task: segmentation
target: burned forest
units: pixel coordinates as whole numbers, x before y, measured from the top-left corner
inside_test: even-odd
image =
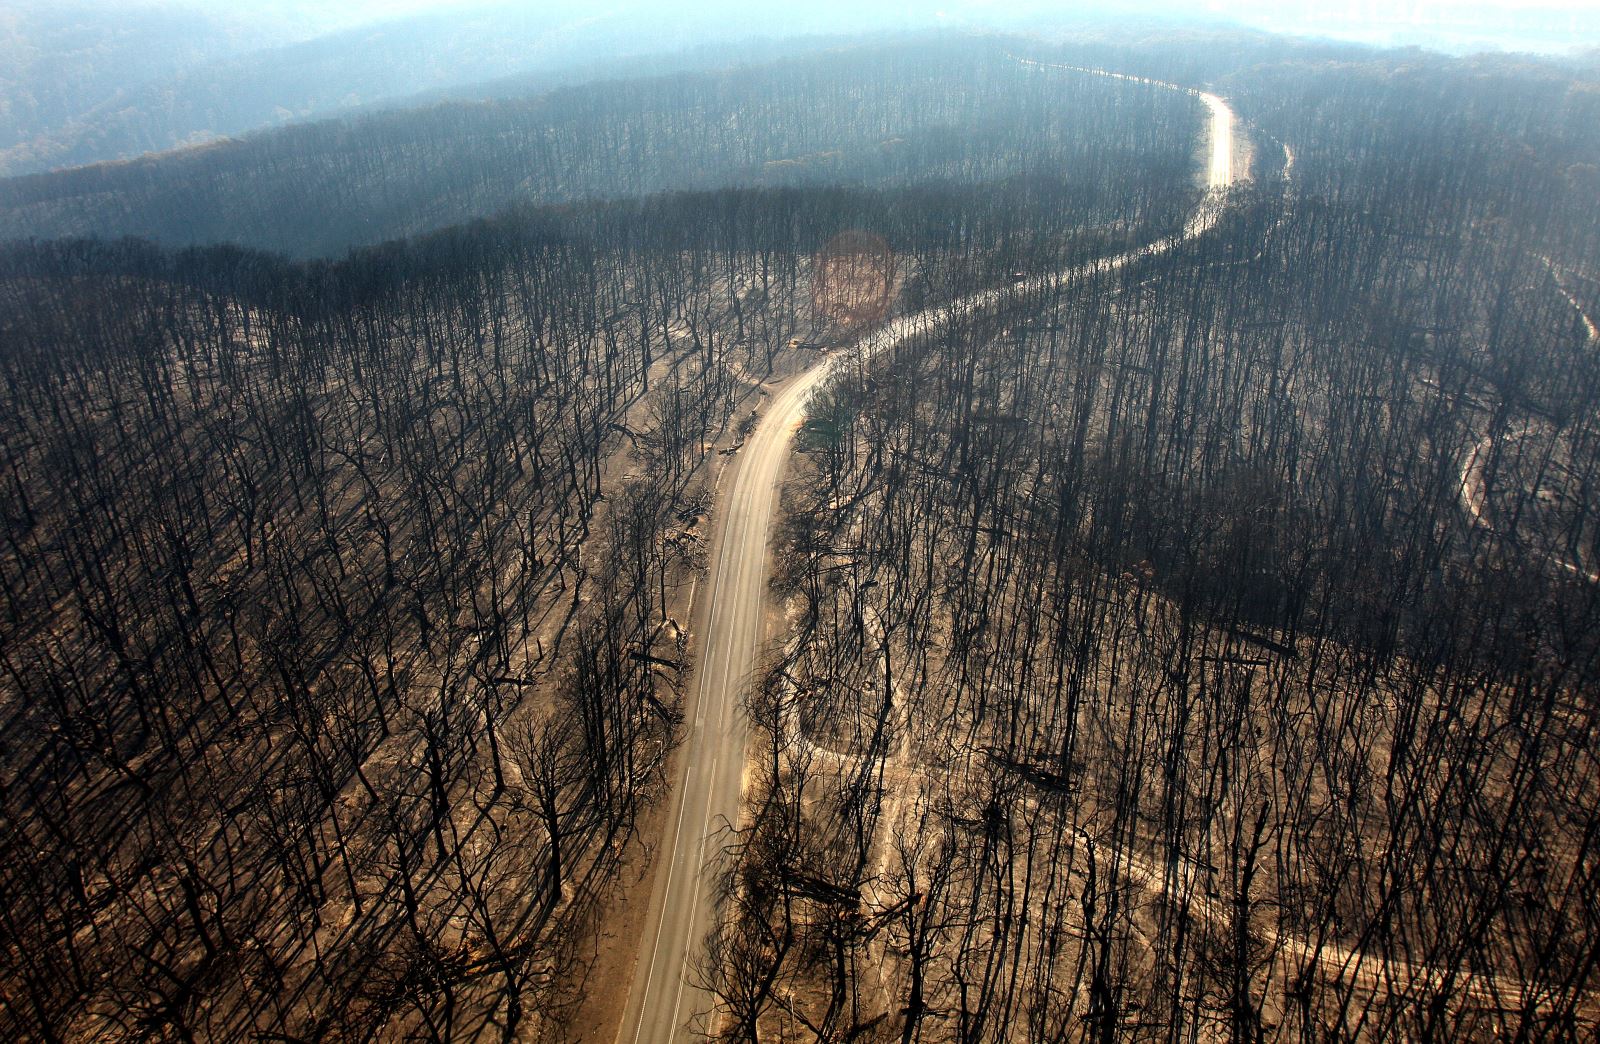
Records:
[[[1405,125],[1364,126],[1366,169],[1335,166],[1355,145],[1320,139],[1301,111],[1261,101],[1254,180],[1206,235],[1117,269],[1063,280],[979,314],[956,313],[835,376],[800,433],[773,578],[787,627],[749,698],[761,764],[747,824],[723,883],[728,907],[709,969],[719,997],[752,1038],[950,1040],[1585,1039],[1596,1027],[1597,645],[1596,416],[1600,347],[1589,312],[1597,303],[1593,198],[1569,182],[1593,174],[1598,123],[1579,142],[1560,139],[1592,94],[1539,114],[1505,101],[1497,120],[1467,113],[1511,86],[1491,81],[1436,135]],[[1516,139],[1539,131],[1578,161],[1530,185]],[[1357,80],[1328,123],[1372,119],[1385,94]],[[1490,177],[1471,176],[1455,145],[1484,155]],[[1445,169],[1463,170],[1459,186],[1429,183]]]
[[[737,62],[631,74],[303,122],[124,161],[0,180],[0,1036],[17,1041],[1068,1041],[1589,1040],[1600,1028],[1600,66],[1592,57],[1450,56],[1210,28],[1071,32],[936,31],[767,43]]]

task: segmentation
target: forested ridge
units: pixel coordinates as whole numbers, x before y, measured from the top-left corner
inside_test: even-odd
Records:
[[[1186,159],[1181,140],[1158,139],[1187,110],[1176,98],[1125,92],[1093,79],[1067,85],[1043,83],[1006,57],[1000,45],[947,42],[941,45],[854,47],[752,68],[600,83],[521,98],[310,124],[185,152],[0,182],[0,238],[86,234],[141,236],[179,245],[227,242],[302,256],[338,256],[347,249],[491,215],[511,206],[631,197],[669,190],[835,185],[866,189],[1016,182],[1015,192],[1070,183],[1076,192],[1110,194],[1133,154],[1148,162],[1149,176],[1172,176]],[[1058,220],[1046,207],[1011,207],[1018,219]]]
[[[721,486],[773,389],[826,353],[847,358],[799,430],[772,564],[776,624],[764,673],[751,681],[747,816],[728,833],[719,924],[694,975],[714,989],[725,1036],[753,1040],[1587,1039],[1600,1019],[1600,524],[1600,373],[1597,89],[1585,65],[1154,36],[1120,43],[945,37],[834,50],[736,70],[599,83],[515,99],[306,125],[172,155],[0,182],[0,718],[0,1034],[38,1040],[563,1039],[587,989],[610,902],[650,883],[623,867],[648,860],[698,651],[691,613]],[[1093,74],[1097,68],[1219,91],[1239,114],[1249,183],[1202,202],[1203,107],[1180,90]],[[871,358],[851,354],[877,321],[948,305],[1011,286]],[[871,257],[888,295],[874,311],[837,307],[852,251]],[[1198,204],[1221,215],[1197,238],[1170,240]],[[1166,242],[1111,269],[1084,263]]]

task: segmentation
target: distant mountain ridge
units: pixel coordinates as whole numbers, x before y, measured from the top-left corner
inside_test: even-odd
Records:
[[[575,60],[591,53],[612,53],[626,45],[626,35],[608,31],[605,16],[571,17],[559,7],[531,10],[502,9],[474,14],[426,14],[242,52],[235,34],[200,15],[190,21],[164,10],[126,19],[122,33],[129,41],[128,51],[93,49],[83,52],[78,64],[92,66],[97,54],[114,67],[103,75],[108,84],[97,94],[78,94],[78,100],[98,99],[77,112],[66,98],[25,123],[18,120],[0,139],[0,173],[20,174],[136,156],[307,118],[332,115],[385,99]],[[168,38],[194,40],[182,54],[137,67],[132,58]],[[31,79],[47,85],[61,80],[60,75],[42,64]],[[14,96],[34,89],[28,83],[8,84]],[[62,33],[81,29],[69,24]]]

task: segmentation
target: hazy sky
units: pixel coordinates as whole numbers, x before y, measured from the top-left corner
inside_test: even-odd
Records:
[[[1329,0],[1323,3],[1281,3],[1270,0],[1208,0],[1209,11],[1269,29],[1388,44],[1416,43],[1453,49],[1490,48],[1556,50],[1600,44],[1600,0]]]
[[[918,0],[837,5],[800,4],[755,0],[748,6],[778,10],[791,17],[808,7],[831,7],[830,15],[846,18],[851,10],[877,24],[899,12],[915,23],[930,20],[981,20],[988,14],[1010,23],[1023,13],[1047,15],[1076,7],[1103,15],[1125,10],[1164,11],[1179,15],[1201,13],[1278,31],[1303,32],[1381,43],[1423,43],[1517,47],[1543,43],[1550,49],[1600,42],[1600,0],[1206,0],[1203,6],[1181,0],[1149,0],[1111,5],[1009,0]],[[353,19],[392,16],[396,13],[482,4],[483,0],[324,0],[318,7],[340,10]],[[625,0],[618,6],[650,8],[653,14],[670,17],[675,10],[694,10],[701,5],[681,0]],[[272,0],[204,0],[234,6]],[[597,11],[609,6],[603,0],[592,5]]]
[[[1029,17],[1057,20],[1077,12],[1105,18],[1123,12],[1233,21],[1269,30],[1390,44],[1419,44],[1455,50],[1502,49],[1567,50],[1574,46],[1600,46],[1600,0],[1199,0],[1124,0],[1109,5],[1102,0],[745,0],[737,5],[716,0],[525,0],[525,9],[670,20],[680,13],[705,17],[708,8],[740,11],[741,20],[759,24],[765,14],[773,32],[787,32],[795,26],[843,31],[903,22],[908,25],[996,23],[1012,26]],[[300,35],[425,12],[509,4],[511,0],[98,0],[107,6],[187,6],[236,22],[274,22],[289,35]],[[11,3],[31,0],[0,0],[0,12]]]

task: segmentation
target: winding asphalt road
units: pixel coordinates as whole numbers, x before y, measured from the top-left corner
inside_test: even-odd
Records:
[[[755,668],[765,628],[768,549],[779,484],[794,433],[804,419],[811,396],[830,376],[837,357],[824,361],[790,382],[776,397],[744,447],[720,511],[710,572],[704,590],[702,647],[690,717],[680,753],[669,822],[662,839],[646,925],[619,1039],[624,1044],[650,1044],[705,1038],[712,999],[698,984],[696,958],[713,923],[712,862],[722,849],[721,834],[739,821],[747,737],[739,696]],[[1161,253],[1213,227],[1223,191],[1234,183],[1234,114],[1220,98],[1208,93],[1104,71],[1018,60],[1031,67],[1100,75],[1181,91],[1198,98],[1209,111],[1208,193],[1179,235],[1074,269],[983,292],[891,322],[864,340],[860,350],[869,357],[952,316],[971,315],[1014,296]]]

